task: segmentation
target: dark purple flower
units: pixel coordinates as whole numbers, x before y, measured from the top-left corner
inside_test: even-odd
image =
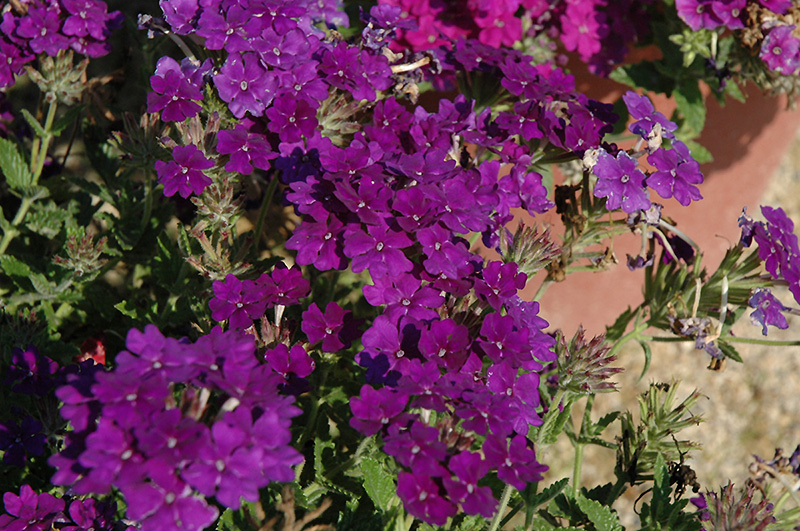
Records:
[[[768,324],[780,329],[788,329],[788,324],[786,318],[781,312],[788,309],[766,288],[757,288],[749,299],[748,305],[755,310],[750,314],[750,318],[753,324],[762,327],[762,333],[765,337],[768,332],[767,328]]]
[[[100,502],[92,498],[85,499],[75,499],[69,504],[68,514],[72,522],[66,526],[61,528],[62,531],[84,531],[92,529],[100,531],[103,530],[111,530],[117,528],[116,514],[116,504],[112,502]]]
[[[266,351],[265,358],[271,368],[285,379],[288,379],[290,372],[301,378],[305,378],[312,373],[315,367],[315,362],[301,345],[296,344],[290,349],[286,345],[281,343],[275,347]]]
[[[237,124],[233,130],[222,130],[217,134],[218,142],[216,148],[218,153],[230,155],[230,159],[225,166],[226,171],[239,173],[245,175],[251,174],[254,166],[267,171],[270,167],[270,160],[276,158],[277,154],[273,152],[269,143],[264,135],[250,132],[241,124]]]
[[[187,35],[193,32],[195,29],[194,19],[198,10],[198,0],[159,0],[159,5],[161,8],[165,19],[175,33],[181,35]]]
[[[419,347],[422,354],[426,359],[433,360],[451,370],[457,370],[461,368],[467,357],[470,343],[469,330],[464,326],[458,324],[450,318],[431,322],[429,329],[423,332],[420,340]]]
[[[175,146],[172,154],[174,160],[166,162],[162,161],[156,161],[155,166],[159,182],[164,185],[164,196],[171,197],[177,193],[186,199],[193,194],[201,194],[213,181],[201,171],[214,167],[214,161],[207,159],[197,146],[191,144],[186,146]]]
[[[405,232],[396,231],[385,225],[370,225],[366,227],[366,233],[359,228],[353,228],[345,232],[344,254],[352,259],[352,269],[356,274],[368,268],[373,276],[389,275],[396,276],[402,273],[411,271],[413,264],[401,250],[414,244]]]
[[[219,72],[213,79],[221,99],[227,103],[233,115],[237,118],[243,118],[248,111],[254,117],[262,116],[266,107],[273,101],[278,84],[277,75],[271,71],[267,71],[255,54],[251,53],[238,54],[234,53],[229,56]]]
[[[61,0],[61,4],[69,15],[64,22],[62,31],[65,35],[79,37],[85,37],[89,36],[99,41],[104,41],[107,37],[107,21],[109,17],[106,3],[98,0]]]
[[[319,39],[314,35],[309,34],[299,29],[292,29],[284,33],[278,33],[271,27],[267,27],[261,34],[259,39],[253,41],[253,45],[263,63],[284,70],[289,70],[293,67],[306,61],[319,44]]]
[[[389,426],[393,419],[401,414],[404,410],[409,398],[406,394],[398,392],[388,388],[375,389],[368,385],[363,385],[359,397],[353,397],[350,401],[350,407],[354,416],[350,420],[350,425],[366,436],[370,436]]]
[[[181,65],[171,57],[165,56],[158,60],[155,74],[149,79],[154,92],[147,94],[147,112],[153,113],[161,111],[161,120],[182,122],[187,118],[195,116],[202,107],[194,101],[203,100],[202,84],[197,86],[192,78],[192,66],[188,63]]]
[[[478,486],[477,484],[489,471],[488,462],[482,458],[480,454],[467,451],[463,451],[449,459],[448,468],[455,475],[455,479],[444,477],[444,483],[449,497],[453,502],[458,502],[466,514],[478,514],[490,519],[494,515],[497,503],[493,496],[491,489],[487,486]]]
[[[397,493],[409,514],[429,523],[440,526],[445,524],[448,518],[456,514],[457,507],[443,496],[438,485],[431,476],[424,473],[411,473],[401,472],[398,477]]]
[[[433,276],[443,274],[450,278],[461,278],[461,274],[464,270],[464,265],[468,263],[472,255],[468,249],[468,243],[461,238],[454,237],[452,233],[439,223],[416,232],[417,239],[422,246],[423,253],[428,257],[422,262],[426,271]],[[410,193],[418,187],[414,187],[409,190]],[[394,206],[397,208],[397,201]]]
[[[296,304],[310,293],[310,282],[303,277],[303,273],[299,267],[295,266],[291,268],[287,268],[285,264],[279,263],[273,270],[270,275],[264,274],[256,281],[260,288],[267,303],[267,307],[271,307],[276,305],[289,306]]]
[[[3,496],[6,514],[0,515],[0,529],[11,531],[46,531],[52,529],[55,522],[66,522],[63,512],[65,505],[63,500],[46,493],[36,494],[29,485],[25,484],[20,488],[19,496],[7,491]]]
[[[321,79],[317,70],[317,63],[314,61],[305,61],[295,64],[290,70],[280,71],[280,85],[285,92],[283,93],[299,97],[304,97],[316,101],[324,101],[328,96],[328,85]]]
[[[333,214],[328,214],[326,218],[320,221],[305,219],[286,242],[286,248],[297,251],[296,261],[300,265],[312,265],[321,271],[333,269],[344,269],[347,265],[347,260],[343,252],[342,235],[344,231],[344,224]]]
[[[489,436],[484,443],[483,450],[486,460],[490,467],[498,469],[498,478],[506,483],[511,485],[521,491],[525,488],[526,484],[541,481],[543,478],[542,474],[546,471],[548,467],[539,463],[536,459],[533,449],[528,446],[528,441],[524,435],[517,434],[510,441],[504,437]]]
[[[227,275],[224,281],[215,280],[213,285],[214,291],[214,298],[209,301],[208,305],[211,309],[211,317],[218,321],[229,320],[231,328],[247,328],[251,326],[254,320],[263,317],[267,304],[262,286],[251,280],[240,280],[233,275]]]
[[[281,96],[276,98],[272,106],[264,112],[269,121],[267,126],[270,131],[277,133],[283,142],[298,142],[304,137],[308,138],[312,137],[317,129],[316,109],[307,99],[287,96]]]
[[[672,141],[673,149],[660,148],[648,156],[647,161],[658,170],[646,179],[647,185],[655,190],[664,198],[674,197],[681,205],[688,206],[692,200],[696,201],[702,199],[699,189],[695,185],[703,183],[703,176],[696,161],[691,155],[687,146],[682,142],[676,140]]]
[[[47,440],[41,423],[29,415],[25,415],[19,424],[15,421],[0,422],[0,451],[4,452],[2,460],[4,464],[23,467],[28,455],[41,456],[44,452],[44,446]]]
[[[44,396],[56,385],[55,375],[59,367],[58,363],[39,353],[35,347],[29,346],[26,350],[14,349],[12,355],[11,364],[8,368],[5,378],[5,384],[11,386],[11,390],[17,393]]]
[[[171,464],[165,462],[151,461],[148,467],[149,482],[139,482],[119,487],[127,502],[127,517],[140,523],[142,531],[162,531],[168,529],[182,529],[188,531],[199,531],[211,525],[217,518],[219,513],[216,507],[209,506],[203,498],[195,494],[185,481],[179,478]]]
[[[373,275],[373,285],[365,285],[362,290],[366,299],[372,306],[386,305],[383,315],[395,322],[405,315],[421,320],[437,318],[438,314],[434,309],[444,304],[444,299],[438,291],[429,286],[422,286],[421,280],[413,275],[404,273],[397,276],[381,276]]]
[[[0,88],[9,87],[15,83],[15,77],[23,71],[25,65],[36,57],[32,53],[8,41],[0,36]]]
[[[518,271],[516,262],[505,263],[498,261],[493,261],[484,267],[482,274],[482,279],[476,281],[474,287],[476,295],[491,306],[493,308],[498,311],[506,300],[516,295],[518,290],[524,289],[527,279],[527,274]]]
[[[620,151],[615,158],[607,152],[602,150],[593,171],[598,177],[593,196],[600,198],[607,197],[606,206],[607,210],[612,211],[621,207],[624,212],[631,213],[640,210],[645,210],[649,208],[650,204],[644,184],[645,176],[637,167],[637,162],[624,151]]]
[[[447,456],[447,446],[439,440],[439,430],[415,421],[409,429],[393,426],[389,427],[389,433],[384,438],[384,451],[395,458],[398,463],[411,469],[417,473],[431,475],[440,475],[444,472],[441,464]]]
[[[322,350],[326,352],[336,352],[349,346],[357,333],[356,324],[352,316],[352,312],[346,311],[334,302],[329,302],[323,314],[316,304],[312,303],[302,316],[301,328],[306,335],[310,345],[322,341]]]
[[[36,54],[44,52],[50,56],[56,56],[58,51],[66,49],[70,46],[71,40],[60,32],[61,23],[57,4],[52,4],[47,7],[36,5],[30,5],[26,16],[22,17],[16,31],[17,35],[29,40],[30,49]]]

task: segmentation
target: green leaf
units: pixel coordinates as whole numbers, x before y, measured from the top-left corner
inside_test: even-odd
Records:
[[[698,137],[704,127],[706,119],[706,107],[703,95],[700,90],[699,83],[695,80],[682,82],[673,93],[677,105],[677,109],[684,121],[683,127],[688,127],[689,131],[685,133],[687,137],[692,138]]]
[[[638,378],[637,383],[641,382],[644,377],[648,371],[651,363],[652,356],[652,352],[650,346],[648,342],[644,340],[638,340],[639,343],[643,350],[645,358],[645,363],[641,373]]]
[[[21,112],[28,123],[34,131],[35,135],[40,138],[44,138],[48,136],[41,124],[36,120],[30,112],[25,109],[22,109]]]
[[[552,415],[547,415],[544,423],[539,429],[539,433],[537,437],[539,444],[549,445],[555,443],[560,433],[562,432],[567,421],[570,417],[572,403],[570,398],[564,398],[564,408],[556,414]]]
[[[5,274],[9,276],[29,277],[33,274],[29,266],[12,255],[2,255],[0,258],[0,270]]]
[[[641,88],[648,91],[659,93],[670,94],[675,88],[675,78],[667,76],[660,72],[656,64],[651,61],[643,61],[632,65],[620,66],[609,75],[610,79],[634,88]]]
[[[623,528],[616,513],[610,508],[594,500],[589,499],[579,493],[575,498],[579,507],[586,515],[598,531],[614,531],[623,529]]]
[[[526,503],[530,507],[536,508],[549,502],[561,493],[567,485],[569,481],[569,478],[562,478],[562,479],[554,483],[535,495]]]
[[[40,273],[32,273],[29,277],[30,281],[34,288],[39,294],[46,295],[50,295],[54,294],[54,286],[45,276]]]
[[[57,120],[55,122],[52,128],[52,134],[57,137],[65,128],[74,123],[86,106],[84,103],[80,105],[77,105],[70,108]]]
[[[32,184],[32,176],[28,167],[24,160],[18,151],[15,143],[4,138],[0,138],[0,169],[5,177],[9,187],[15,190],[22,190],[28,187]]]
[[[726,357],[731,359],[742,364],[743,360],[735,347],[729,343],[725,342],[721,338],[717,343],[720,349]]]
[[[51,239],[58,235],[64,223],[71,217],[71,213],[67,210],[58,206],[54,202],[50,201],[45,203],[35,203],[26,217],[25,222],[28,229],[49,239]]]
[[[704,164],[712,162],[714,158],[710,151],[696,141],[691,139],[681,139],[686,145],[689,149],[693,157],[699,164]]]
[[[392,500],[395,496],[396,487],[391,477],[378,460],[368,457],[362,458],[359,466],[364,476],[364,488],[376,507],[384,511],[389,509]]]

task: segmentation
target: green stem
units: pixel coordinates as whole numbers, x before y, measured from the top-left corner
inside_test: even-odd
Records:
[[[773,346],[800,346],[800,340],[775,340],[756,338],[752,338],[733,336],[722,338],[726,342]],[[659,342],[677,342],[696,341],[692,338],[674,337],[657,337],[641,335],[640,339]]]
[[[548,278],[546,278],[539,287],[536,293],[533,298],[533,302],[534,301],[538,302],[545,293],[550,285],[554,282]]]
[[[503,518],[503,515],[508,504],[510,499],[512,486],[506,484],[502,494],[500,504],[488,530],[489,531],[496,531],[499,527],[500,523]]]
[[[636,324],[633,330],[621,337],[612,347],[606,356],[609,357],[616,354],[628,341],[635,339],[643,339],[642,332],[648,328],[648,321],[643,321]]]

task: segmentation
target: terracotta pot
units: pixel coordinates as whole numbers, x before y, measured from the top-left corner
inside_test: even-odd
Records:
[[[748,205],[751,213],[758,211],[759,200],[792,141],[800,124],[800,112],[786,110],[786,98],[765,97],[752,85],[747,91],[748,99],[744,104],[733,100],[721,108],[713,97],[708,98],[707,123],[699,142],[712,152],[715,161],[702,166],[706,181],[699,187],[704,199],[684,208],[673,199],[663,200],[652,192],[650,198],[665,205],[664,213],[677,222],[677,226],[704,249],[704,264],[711,272],[716,268],[728,247],[739,238],[737,219],[743,207]],[[621,262],[609,271],[575,273],[568,276],[566,282],[551,285],[541,301],[541,315],[550,322],[551,328],[562,328],[569,336],[580,323],[592,334],[603,333],[606,325],[612,324],[617,316],[629,306],[635,307],[642,302],[643,270],[630,272],[625,264],[626,253],[638,254],[639,238],[632,234],[615,239],[614,252]],[[613,101],[629,89],[610,80],[584,77],[578,72],[578,89],[601,101]],[[547,222],[553,226],[557,235],[562,224],[554,212],[533,219],[523,217],[527,224]],[[669,116],[675,104],[663,97],[653,97],[656,108]],[[529,300],[537,290],[543,276],[541,274],[530,281],[522,297]]]

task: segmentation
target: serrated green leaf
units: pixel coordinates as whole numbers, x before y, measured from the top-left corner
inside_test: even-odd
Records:
[[[30,186],[32,181],[30,170],[22,157],[19,153],[16,144],[8,139],[0,138],[0,169],[5,177],[10,188],[16,190],[22,190]]]
[[[12,255],[2,255],[0,258],[0,271],[9,276],[29,277],[33,274],[29,266]]]
[[[717,343],[720,349],[726,357],[731,359],[742,364],[743,360],[734,346],[720,339]]]
[[[233,521],[233,515],[234,511],[228,507],[220,516],[218,520],[217,519],[216,531],[237,531]]]
[[[33,130],[36,136],[43,138],[47,136],[47,134],[42,126],[39,121],[35,119],[31,113],[25,109],[22,109],[21,112],[27,122]]]
[[[391,476],[382,466],[380,462],[372,458],[366,457],[361,460],[360,465],[364,478],[363,484],[366,492],[376,507],[384,511],[389,510],[391,502],[395,495],[396,488]]]
[[[746,103],[746,96],[739,85],[736,81],[732,79],[728,79],[725,86],[724,93],[725,94],[742,103]]]
[[[54,292],[54,286],[45,276],[40,273],[32,273],[29,277],[30,281],[34,288],[37,292],[43,295],[52,295]]]
[[[536,508],[549,502],[563,491],[569,481],[569,478],[562,478],[562,479],[545,488],[540,492],[536,494],[527,502],[529,506]]]
[[[575,499],[581,511],[585,513],[587,517],[598,531],[615,531],[623,529],[618,516],[612,509],[594,500],[589,499],[579,493]]]
[[[550,531],[554,530],[563,531],[581,531],[580,528],[569,526],[567,527],[555,526],[548,522],[543,518],[536,516],[532,522],[532,527],[530,528],[534,531]]]
[[[44,203],[35,203],[26,217],[26,227],[31,231],[51,239],[58,235],[65,221],[72,216],[68,210],[59,207],[51,201]]]

